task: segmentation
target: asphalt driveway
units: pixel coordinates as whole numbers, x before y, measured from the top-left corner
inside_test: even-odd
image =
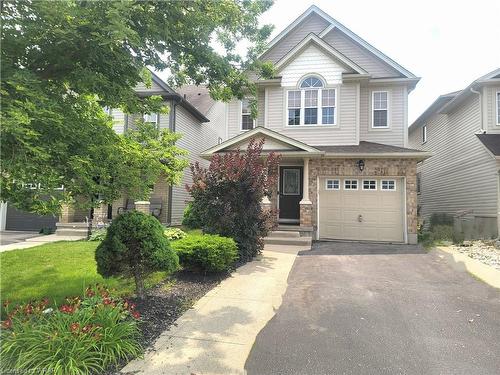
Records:
[[[40,236],[39,232],[29,231],[1,231],[0,234],[0,245],[5,245],[22,242],[29,238]]]
[[[309,374],[313,375],[332,374],[462,374],[472,375],[500,373],[500,291],[477,280],[465,271],[463,266],[454,262],[449,255],[438,251],[426,252],[416,246],[364,244],[322,242],[313,244],[313,250],[299,255],[289,276],[289,285],[281,306],[274,317],[259,334],[245,365],[248,374],[262,375],[279,374]]]

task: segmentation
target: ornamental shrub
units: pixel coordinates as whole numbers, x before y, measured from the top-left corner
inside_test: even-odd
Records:
[[[185,238],[179,240],[172,243],[172,246],[177,253],[179,257],[180,264],[185,268],[193,270],[201,270],[207,272],[217,272],[228,271],[238,257],[238,251],[236,243],[233,239],[220,236],[219,235],[189,235]]]
[[[99,228],[101,229],[96,229],[92,231],[91,235],[89,237],[88,241],[102,241],[104,240],[106,236],[107,230],[106,228]]]
[[[165,236],[171,241],[181,239],[186,237],[187,235],[187,233],[183,231],[179,228],[169,227],[170,228],[166,228],[164,231]]]
[[[182,225],[188,228],[194,229],[198,229],[202,227],[202,225],[200,217],[198,212],[194,209],[193,210],[193,205],[191,201],[186,207],[184,210],[183,216]]]
[[[108,367],[141,355],[142,348],[139,342],[140,334],[137,321],[140,317],[134,305],[124,300],[112,297],[107,289],[100,286],[88,287],[84,297],[68,297],[65,304],[54,308],[49,308],[49,300],[36,301],[16,306],[13,310],[6,306],[7,319],[2,322],[1,339],[1,356],[0,367],[1,373],[20,373],[65,375],[97,373],[104,373]]]
[[[168,240],[164,233],[164,228],[155,217],[133,210],[119,215],[108,228],[106,237],[97,248],[95,256],[97,263],[97,271],[104,277],[118,275],[135,277],[136,293],[139,298],[144,298],[144,278],[147,274],[157,271],[174,272],[178,267],[178,258],[176,254],[171,248]]]
[[[248,261],[263,249],[263,238],[276,225],[277,213],[273,210],[263,210],[261,204],[263,198],[271,195],[277,184],[278,176],[279,156],[271,152],[267,157],[262,155],[264,140],[257,142],[252,138],[245,153],[238,150],[223,154],[216,154],[212,157],[209,169],[201,167],[198,163],[191,165],[193,184],[187,188],[193,198],[192,208],[199,216],[204,232],[232,238],[237,242],[240,261]]]

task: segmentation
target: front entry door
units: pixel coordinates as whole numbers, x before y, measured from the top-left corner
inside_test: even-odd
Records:
[[[303,173],[303,167],[284,167],[280,167],[279,199],[279,221],[283,223],[298,224],[300,217],[300,207],[299,203],[302,199]]]

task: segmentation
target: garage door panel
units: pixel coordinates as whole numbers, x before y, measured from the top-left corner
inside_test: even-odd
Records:
[[[319,230],[320,238],[331,239],[364,240],[402,242],[404,238],[403,217],[404,210],[403,205],[403,179],[397,179],[397,191],[367,190],[344,190],[342,182],[340,190],[325,190],[325,179],[321,179],[319,192]],[[377,179],[377,187],[381,186],[380,179]],[[341,177],[341,181],[352,177]],[[362,222],[358,221],[361,214]]]

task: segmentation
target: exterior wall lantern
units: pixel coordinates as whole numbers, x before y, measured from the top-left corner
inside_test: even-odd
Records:
[[[356,166],[358,167],[361,172],[363,172],[364,168],[365,168],[365,164],[364,160],[361,159],[356,162]]]

